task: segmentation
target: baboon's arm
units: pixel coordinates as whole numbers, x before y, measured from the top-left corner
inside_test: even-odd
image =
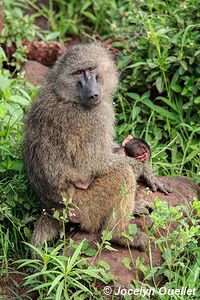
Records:
[[[161,191],[166,194],[167,194],[171,191],[171,187],[163,183],[154,175],[153,171],[140,161],[134,158],[126,156],[122,156],[113,153],[108,159],[106,164],[102,164],[104,165],[104,169],[100,170],[98,174],[99,176],[107,174],[117,169],[119,169],[119,170],[128,164],[132,167],[136,180],[140,177],[142,176],[148,186],[154,191],[160,190]]]
[[[144,164],[140,161],[134,158],[126,156],[121,156],[116,153],[112,153],[106,157],[105,157],[104,161],[99,164],[98,167],[96,176],[100,176],[108,174],[115,170],[119,169],[119,170],[124,168],[125,166],[130,165],[132,166],[134,174],[136,178],[136,180],[143,174]]]

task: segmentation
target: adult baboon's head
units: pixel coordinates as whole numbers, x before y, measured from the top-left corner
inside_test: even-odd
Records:
[[[89,44],[85,45],[80,45],[74,46],[65,53],[56,63],[49,75],[49,79],[53,85],[55,91],[65,101],[76,103],[87,109],[92,109],[100,105],[105,101],[109,101],[111,95],[116,88],[118,81],[118,76],[116,67],[109,52],[104,48],[98,44]]]

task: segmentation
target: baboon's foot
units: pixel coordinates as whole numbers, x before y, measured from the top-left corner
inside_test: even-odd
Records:
[[[148,242],[148,238],[147,238],[146,234],[141,231],[139,230],[141,229],[137,229],[137,232],[135,236],[133,236],[131,240],[122,236],[120,237],[114,237],[112,241],[123,246],[127,247],[129,246],[139,250],[140,251],[144,251],[147,247]]]
[[[133,240],[132,247],[133,247],[139,250],[140,251],[145,251],[145,248],[146,250],[148,244],[148,240],[147,235],[138,229],[137,233],[134,238]]]
[[[139,201],[135,201],[135,207],[133,213],[136,214],[142,214],[147,215],[153,211],[152,207],[150,203],[144,200],[137,200]]]
[[[39,248],[41,248],[46,240],[46,242],[54,240],[59,234],[61,228],[60,225],[59,221],[50,216],[46,215],[42,215],[38,220],[36,223],[32,236],[30,243]]]

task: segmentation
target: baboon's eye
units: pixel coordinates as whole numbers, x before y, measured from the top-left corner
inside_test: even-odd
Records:
[[[75,72],[74,75],[79,75],[83,74],[83,70],[79,70]]]
[[[93,72],[95,68],[96,67],[92,67],[88,68],[89,73],[90,72]]]

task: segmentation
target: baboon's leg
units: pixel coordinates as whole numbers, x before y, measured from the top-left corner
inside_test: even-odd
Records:
[[[55,219],[50,216],[46,215],[41,215],[37,222],[36,223],[32,236],[30,243],[36,246],[37,247],[41,247],[44,243],[44,241],[49,241],[55,239],[57,235],[58,235],[61,228],[61,227],[58,220]]]
[[[70,187],[67,192],[62,195],[66,198],[72,198],[73,202],[78,206],[81,216],[81,223],[82,229],[90,232],[99,231],[106,228],[112,231],[113,236],[113,240],[123,245],[127,245],[128,240],[124,237],[121,236],[121,232],[128,230],[128,224],[131,222],[128,215],[134,211],[135,203],[135,195],[136,181],[131,167],[125,165],[124,167],[109,174],[96,179],[93,182],[87,190],[78,189],[73,186]],[[146,245],[146,237],[142,234],[138,233],[135,239],[128,244],[137,248],[144,249]]]

